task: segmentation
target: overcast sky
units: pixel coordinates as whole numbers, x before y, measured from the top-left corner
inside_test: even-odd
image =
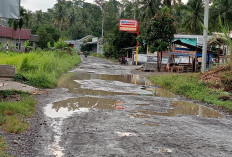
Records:
[[[40,10],[45,11],[47,11],[48,8],[52,8],[56,2],[58,0],[21,0],[21,4],[23,7],[32,11]],[[92,2],[95,0],[84,0],[87,2]],[[181,0],[184,2],[189,1],[187,0]]]

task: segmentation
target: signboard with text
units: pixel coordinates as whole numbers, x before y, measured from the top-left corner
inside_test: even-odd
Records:
[[[195,57],[196,53],[196,51],[192,51],[180,50],[174,50],[171,52],[166,53],[170,55],[183,56],[190,56]]]
[[[137,20],[127,19],[121,19],[119,25],[119,30],[121,31],[125,31],[129,33],[137,33],[139,30],[139,22]]]

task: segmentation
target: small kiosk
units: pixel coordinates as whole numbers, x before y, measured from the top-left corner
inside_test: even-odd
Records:
[[[197,72],[199,71],[201,67],[202,49],[203,48],[195,46],[185,43],[184,43],[180,40],[178,40],[173,42],[171,51],[165,53],[165,57],[163,58],[168,58],[167,63],[166,69],[164,68],[162,69],[171,72]],[[208,50],[207,55],[207,65],[209,68],[212,62],[212,58],[214,54],[214,52]],[[171,59],[174,58],[174,62],[170,62]]]

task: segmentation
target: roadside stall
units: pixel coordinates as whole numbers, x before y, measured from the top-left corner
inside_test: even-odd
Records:
[[[166,70],[164,67],[163,69],[169,72],[181,72],[179,73],[187,72],[197,72],[199,71],[201,67],[202,49],[203,48],[199,47],[184,43],[182,41],[178,40],[173,42],[172,49],[171,51],[165,53],[165,57],[163,58],[168,58],[167,63]],[[211,67],[210,66],[212,62],[212,59],[214,52],[208,50],[207,55],[207,67]]]

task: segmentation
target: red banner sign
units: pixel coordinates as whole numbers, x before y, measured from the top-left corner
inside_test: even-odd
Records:
[[[133,32],[138,32],[139,30],[138,26],[139,28],[139,22],[136,20],[125,19],[121,19],[120,21],[119,28],[120,31]]]

